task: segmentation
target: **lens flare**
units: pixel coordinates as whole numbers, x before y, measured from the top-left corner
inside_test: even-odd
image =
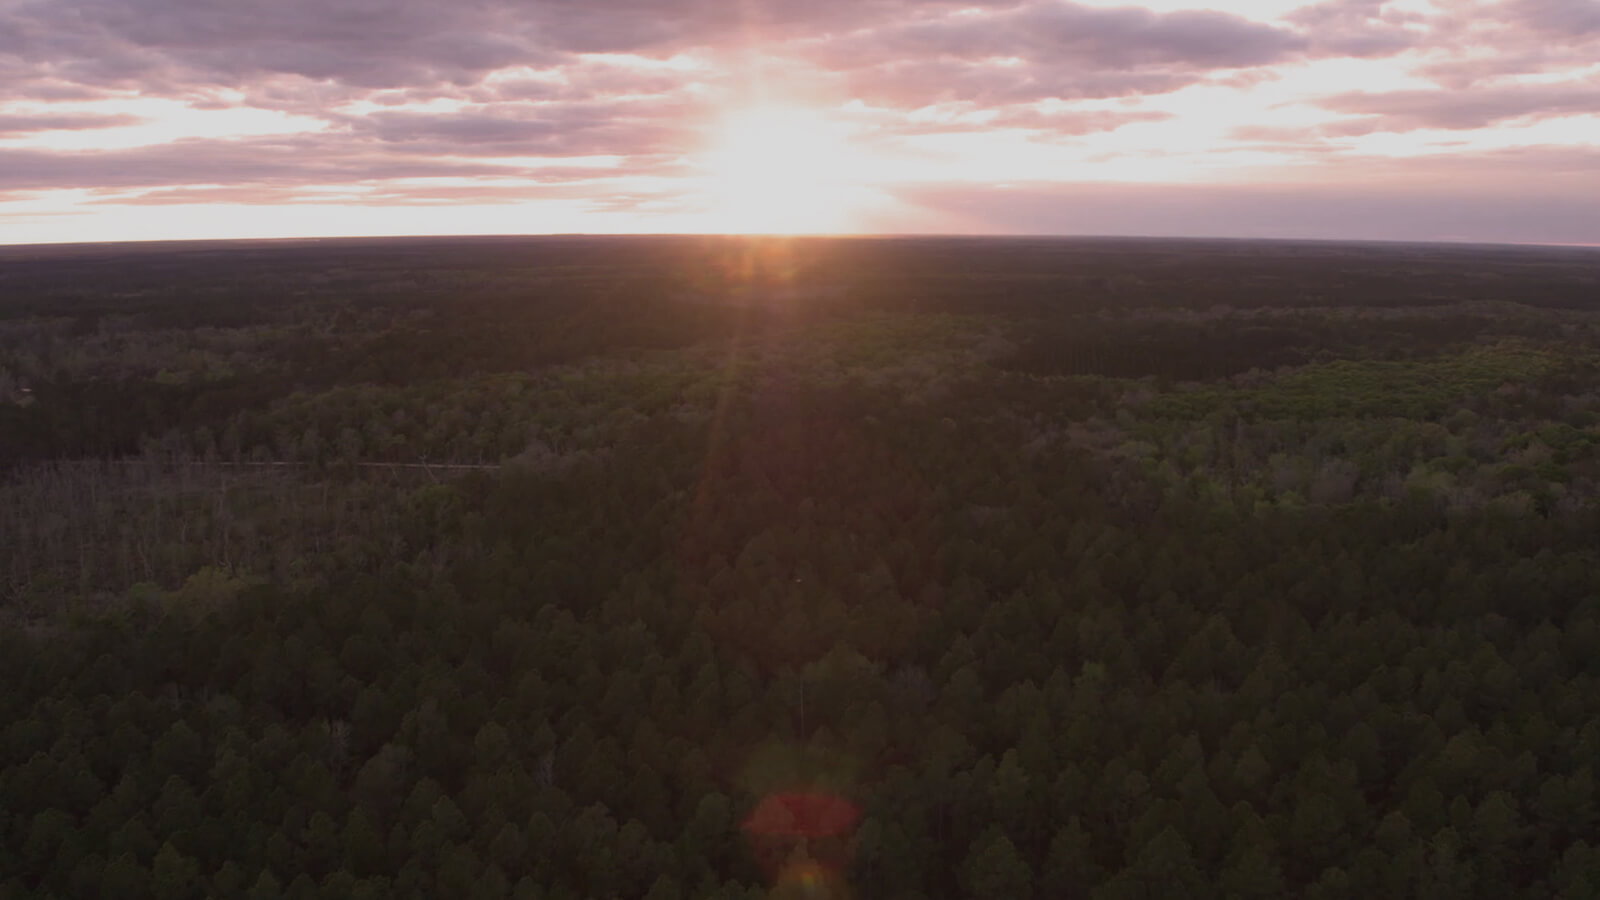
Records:
[[[822,791],[796,790],[769,793],[747,817],[742,826],[750,842],[756,858],[772,880],[774,897],[801,900],[835,900],[846,896],[843,874],[848,867],[853,833],[860,816],[858,808],[845,798]]]

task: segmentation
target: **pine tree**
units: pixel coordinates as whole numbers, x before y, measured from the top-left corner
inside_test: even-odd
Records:
[[[961,883],[968,896],[976,898],[1006,897],[1027,900],[1032,896],[1033,874],[1029,866],[1003,831],[992,829],[974,841],[960,869]]]

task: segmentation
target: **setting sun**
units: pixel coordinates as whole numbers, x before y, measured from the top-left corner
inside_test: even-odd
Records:
[[[862,161],[849,142],[848,128],[815,112],[790,108],[764,107],[728,114],[716,129],[703,159],[713,230],[743,233],[807,233],[849,231],[864,190]]]

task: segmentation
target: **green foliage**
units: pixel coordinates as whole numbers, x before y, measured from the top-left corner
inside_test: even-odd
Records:
[[[1032,873],[1029,866],[1003,831],[992,830],[978,839],[969,851],[961,866],[961,882],[967,896],[976,898],[1007,897],[1025,900],[1032,896]]]
[[[473,244],[412,254],[381,248],[282,256],[250,300],[201,289],[160,253],[125,267],[129,285],[168,289],[129,306],[61,269],[28,270],[0,337],[5,372],[60,373],[35,404],[0,408],[8,480],[0,490],[0,891],[9,897],[765,897],[771,863],[836,865],[854,897],[1590,896],[1600,832],[1600,582],[1592,322],[1564,285],[1578,263],[1536,255],[1479,260],[1444,249],[1339,256],[1318,248],[1172,253],[1114,243],[1093,252],[999,242],[963,263],[915,242],[801,244],[788,263],[750,263],[732,243],[575,243],[553,255]],[[741,826],[765,795],[808,791],[842,796],[862,811],[855,833],[763,848]],[[1549,309],[1442,309],[1441,290],[1481,299],[1488,272],[1522,270]],[[1217,332],[1254,322],[1237,343],[1176,341],[1195,320]],[[1237,349],[1291,366],[1266,375],[1220,357]],[[1050,358],[1101,338],[1105,351],[1086,362]],[[1319,293],[1285,320],[1269,300]]]
[[[1436,420],[1504,386],[1531,383],[1556,371],[1565,357],[1558,351],[1508,344],[1413,360],[1336,360],[1290,370],[1259,387],[1236,390],[1210,389],[1165,396],[1150,412],[1163,418],[1198,418],[1218,409],[1232,409],[1247,417],[1312,421],[1358,417],[1388,417],[1421,421]]]

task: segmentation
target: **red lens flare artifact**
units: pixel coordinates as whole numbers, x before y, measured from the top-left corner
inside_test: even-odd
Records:
[[[802,790],[770,793],[747,816],[742,825],[757,860],[774,884],[774,897],[844,897],[842,876],[848,865],[852,838],[860,816],[859,809],[847,799],[827,792]]]

